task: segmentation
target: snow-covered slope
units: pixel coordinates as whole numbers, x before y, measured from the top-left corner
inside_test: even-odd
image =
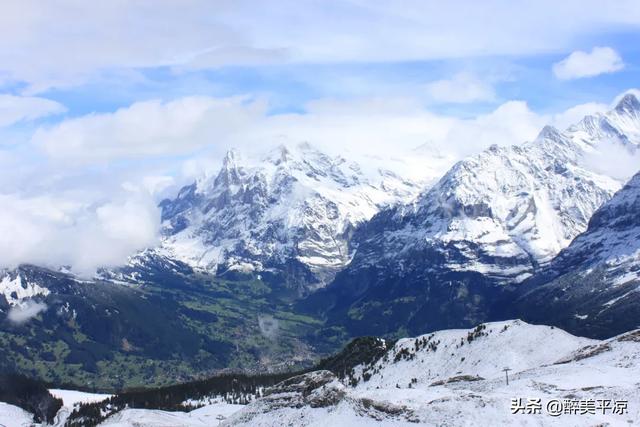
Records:
[[[438,331],[430,334],[417,337],[400,339],[384,358],[369,366],[360,366],[356,368],[353,376],[358,382],[358,389],[392,388],[400,384],[402,388],[409,387],[407,372],[413,372],[414,385],[430,385],[438,381],[444,381],[457,376],[495,378],[504,376],[503,368],[508,367],[517,372],[552,363],[580,348],[598,342],[594,340],[574,336],[560,329],[541,325],[531,325],[519,320],[483,324],[471,330],[463,329]],[[370,375],[371,379],[364,382],[362,378]]]
[[[589,224],[588,230],[576,238],[549,266],[530,281],[523,289],[523,294],[516,303],[520,312],[531,319],[559,324],[573,331],[588,331],[595,336],[605,336],[640,327],[640,173],[638,173],[607,203],[594,214]]]
[[[576,337],[557,328],[531,325],[519,320],[483,324],[469,330],[447,330],[397,341],[375,361],[357,366],[340,378],[330,371],[322,370],[292,377],[264,391],[264,396],[246,405],[216,403],[188,412],[171,412],[155,410],[126,409],[108,418],[100,425],[126,427],[226,425],[231,426],[395,426],[427,425],[450,426],[487,426],[510,425],[539,426],[628,425],[640,419],[640,329],[603,341]],[[513,413],[513,400],[526,406],[529,399],[540,399],[540,413]],[[0,419],[17,416],[26,421],[29,414],[9,405],[0,405]],[[575,401],[578,408],[550,416],[548,402],[568,405]],[[627,403],[615,412],[616,401]],[[509,368],[507,385],[504,368]],[[608,409],[603,409],[605,399],[609,401]]]
[[[473,330],[444,331],[398,342],[382,359],[372,365],[356,367],[355,374],[361,381],[354,387],[338,380],[325,371],[319,371],[275,387],[271,394],[250,404],[229,418],[224,424],[231,426],[274,426],[285,425],[308,426],[333,425],[337,426],[370,425],[408,426],[416,424],[446,426],[548,425],[567,426],[596,425],[627,425],[640,418],[640,396],[637,392],[640,375],[640,330],[605,341],[595,341],[572,336],[560,330],[544,326],[532,326],[518,320],[487,324]],[[551,400],[568,401],[592,401],[595,413],[566,412],[555,416],[548,415],[547,404]],[[539,414],[511,413],[511,399],[521,399],[526,406],[527,398],[540,398],[541,410]],[[627,401],[627,410],[619,414],[612,412],[615,400]],[[598,400],[610,400],[611,408],[604,414],[598,407]],[[507,386],[503,368],[511,368]],[[368,373],[366,382],[362,376],[363,371]]]
[[[33,414],[30,413],[16,406],[0,402],[0,425],[9,427],[10,426],[23,427],[33,426]]]
[[[206,406],[189,412],[173,412],[157,410],[126,409],[108,419],[100,425],[106,427],[183,427],[210,427],[217,426],[230,415],[240,410],[244,405],[220,403]]]
[[[199,180],[193,184],[183,188],[175,199],[162,202],[165,238],[158,252],[166,257],[182,261],[192,266],[220,272],[227,270],[258,271],[275,266],[279,267],[294,262],[307,268],[318,278],[318,284],[325,282],[348,263],[351,257],[349,243],[354,227],[370,218],[382,208],[414,198],[423,187],[424,181],[410,181],[389,170],[370,167],[366,170],[355,162],[325,154],[307,144],[301,144],[293,147],[281,147],[257,159],[244,159],[235,151],[228,152],[219,173]]]

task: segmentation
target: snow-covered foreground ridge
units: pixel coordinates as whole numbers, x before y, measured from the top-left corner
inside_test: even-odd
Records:
[[[413,425],[417,423],[436,426],[556,425],[627,425],[640,419],[640,396],[637,392],[640,382],[640,331],[635,331],[604,341],[576,337],[556,328],[532,325],[517,320],[484,324],[472,330],[448,330],[399,341],[379,360],[370,365],[356,367],[350,379],[339,381],[325,372],[325,383],[316,389],[294,393],[288,388],[251,404],[228,419],[226,425],[268,426],[287,425],[305,426],[336,425]],[[611,410],[596,409],[594,414],[574,414],[548,415],[546,404],[555,400],[592,402],[597,408],[599,401],[605,400],[627,402],[626,413],[616,414]],[[540,399],[541,414],[512,413],[512,399],[521,399],[526,404],[529,398]],[[509,385],[506,385],[504,368],[509,368]]]
[[[187,413],[154,410],[126,409],[108,418],[102,425],[109,426],[201,426],[206,425],[289,426],[428,425],[438,426],[557,425],[567,426],[598,425],[630,425],[640,419],[640,329],[603,341],[577,337],[553,327],[531,325],[519,320],[483,324],[473,329],[440,331],[418,337],[399,340],[395,344],[378,342],[389,347],[382,357],[368,364],[356,366],[349,372],[335,374],[329,371],[315,371],[291,378],[265,391],[264,396],[247,405],[229,405],[218,402]],[[14,407],[1,405],[0,418],[16,412]],[[509,385],[505,378],[505,368],[509,368]],[[558,404],[562,408],[558,416]]]

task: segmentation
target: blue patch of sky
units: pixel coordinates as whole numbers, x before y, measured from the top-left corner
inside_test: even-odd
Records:
[[[245,95],[268,98],[271,114],[304,112],[306,103],[320,98],[351,99],[356,98],[406,96],[421,99],[424,85],[431,81],[449,78],[461,71],[469,72],[495,86],[496,99],[465,104],[434,103],[424,98],[424,107],[434,112],[461,117],[469,117],[492,110],[501,103],[512,99],[525,100],[534,111],[545,112],[560,111],[577,104],[591,101],[607,103],[620,92],[638,86],[640,59],[640,35],[627,31],[622,33],[607,33],[577,41],[578,48],[588,51],[594,46],[611,46],[621,54],[625,63],[625,69],[617,73],[567,81],[557,80],[551,70],[553,64],[567,56],[569,52],[521,57],[479,57],[454,60],[383,63],[297,64],[250,67],[225,67],[203,71],[178,71],[165,67],[135,71],[130,74],[106,73],[89,83],[76,87],[50,90],[42,95],[64,104],[69,110],[66,116],[76,116],[94,112],[109,112],[137,101],[152,99],[169,100],[183,96],[198,95],[221,97]],[[13,90],[19,90],[20,85],[14,85]]]

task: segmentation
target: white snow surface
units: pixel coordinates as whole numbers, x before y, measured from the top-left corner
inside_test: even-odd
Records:
[[[7,403],[0,402],[0,426],[7,427],[28,427],[33,426],[33,416],[28,412],[16,406],[7,404]]]
[[[99,426],[122,427],[204,427],[217,426],[230,415],[241,409],[244,405],[238,405],[222,403],[210,405],[188,412],[174,412],[155,410],[131,409],[126,409],[110,417],[104,422]]]
[[[37,284],[23,279],[18,273],[14,276],[7,274],[0,281],[0,295],[3,295],[9,304],[13,306],[18,306],[22,305],[24,301],[35,296],[46,296],[51,292],[46,288],[42,287]]]
[[[392,388],[397,384],[407,386],[406,372],[413,372],[419,384],[430,384],[438,380],[444,380],[459,375],[481,376],[488,379],[504,377],[503,368],[508,367],[517,372],[552,363],[574,350],[598,342],[594,340],[574,336],[560,329],[539,325],[530,325],[520,320],[510,321],[486,323],[486,328],[478,332],[483,334],[469,342],[467,337],[473,330],[450,330],[440,331],[418,337],[399,340],[387,357],[392,360],[403,349],[413,352],[417,342],[423,341],[436,344],[437,351],[419,351],[417,356],[411,360],[402,359],[393,363],[382,360],[365,370],[378,370],[380,375],[376,375],[366,382],[361,382],[358,389]],[[364,367],[359,367],[356,371],[356,377],[361,377]]]
[[[105,394],[82,392],[73,390],[59,389],[50,389],[49,391],[54,397],[59,398],[63,400],[63,405],[67,407],[72,408],[75,404],[82,403],[90,403],[99,402],[113,396],[109,394]]]

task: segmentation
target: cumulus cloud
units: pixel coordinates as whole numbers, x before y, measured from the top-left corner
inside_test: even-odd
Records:
[[[534,113],[524,101],[508,101],[489,113],[466,119],[432,113],[413,98],[371,98],[346,101],[342,99],[323,99],[307,103],[304,113],[269,114],[261,102],[248,102],[242,98],[222,99],[207,97],[187,97],[168,102],[153,101],[141,102],[115,112],[84,116],[63,121],[53,127],[38,130],[32,140],[53,159],[88,163],[171,155],[188,155],[198,149],[206,149],[211,156],[218,157],[229,148],[263,149],[282,143],[296,143],[305,141],[334,153],[386,155],[392,145],[397,153],[410,150],[427,142],[440,151],[454,155],[470,154],[493,144],[506,145],[519,143],[533,138],[545,124],[554,121],[553,116]],[[155,174],[146,178],[146,183],[131,185],[159,192],[176,182],[164,175]],[[210,163],[198,155],[184,162],[183,172],[190,176],[200,173],[204,167],[210,167]],[[598,110],[596,105],[584,105],[563,113],[556,118],[558,123],[567,123],[581,112]]]
[[[427,84],[426,87],[427,96],[431,99],[437,102],[450,103],[468,103],[480,101],[489,101],[495,99],[495,93],[493,87],[488,83],[479,79],[472,74],[463,72],[455,75],[449,79],[438,80]]]
[[[8,313],[7,318],[10,322],[17,324],[22,324],[28,321],[47,309],[47,305],[43,303],[37,302],[32,300],[28,300],[18,305],[11,307]]]
[[[609,110],[609,106],[603,103],[589,102],[571,107],[564,111],[553,115],[551,123],[559,129],[565,129],[571,125],[575,124],[588,115],[593,115],[597,113],[603,113]]]
[[[0,256],[3,266],[15,266],[21,263],[27,262],[50,266],[71,266],[75,272],[84,275],[92,275],[97,267],[119,265],[125,262],[128,256],[139,250],[156,243],[159,229],[159,213],[154,201],[141,195],[133,195],[126,199],[90,205],[78,201],[66,199],[62,194],[33,197],[27,197],[16,194],[0,194],[0,236]]]
[[[567,80],[596,76],[601,74],[612,73],[620,70],[624,68],[624,64],[621,57],[616,51],[609,47],[594,47],[591,52],[577,51],[571,53],[568,57],[553,65],[553,73],[558,79]]]
[[[167,102],[156,100],[137,102],[128,107],[120,109],[112,113],[92,114],[63,121],[50,128],[40,128],[33,137],[33,142],[42,148],[51,158],[76,162],[106,162],[116,158],[179,154],[192,151],[203,146],[224,140],[231,134],[249,125],[265,113],[265,103],[238,98],[219,99],[201,96],[190,96]]]
[[[548,120],[548,116],[538,114],[532,111],[524,101],[508,101],[497,108],[491,113],[468,120],[462,120],[456,123],[450,130],[443,141],[443,147],[452,147],[461,156],[473,154],[493,144],[502,145],[508,145],[519,144],[533,139]]]
[[[9,126],[21,121],[28,121],[51,115],[63,113],[66,109],[62,104],[48,99],[37,97],[17,96],[6,94],[0,94],[0,127]]]

